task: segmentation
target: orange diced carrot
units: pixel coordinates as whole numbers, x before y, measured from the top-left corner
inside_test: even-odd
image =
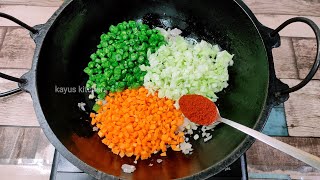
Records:
[[[96,125],[99,129],[98,135],[103,138],[102,142],[108,146],[113,152],[121,157],[128,156],[128,157],[135,156],[136,160],[141,159],[148,159],[156,151],[162,150],[161,156],[166,156],[167,147],[168,143],[174,151],[180,151],[177,145],[184,141],[184,133],[181,132],[176,134],[177,129],[183,123],[183,119],[181,111],[174,108],[172,100],[164,98],[159,98],[157,92],[152,95],[146,95],[149,94],[147,89],[143,87],[136,89],[127,89],[122,92],[110,93],[105,99],[108,103],[105,104],[100,100],[95,103],[101,106],[97,114],[93,113],[90,114],[92,125]]]
[[[159,155],[161,156],[167,156],[166,152],[164,152]]]
[[[90,113],[90,117],[93,118],[96,116],[95,113]]]

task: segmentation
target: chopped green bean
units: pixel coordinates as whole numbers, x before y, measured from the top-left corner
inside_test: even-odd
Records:
[[[165,40],[158,30],[152,29],[147,25],[133,21],[126,21],[115,25],[111,25],[109,28],[109,32],[105,33],[100,36],[100,43],[97,47],[97,52],[90,55],[90,61],[84,71],[90,77],[86,84],[86,88],[92,88],[93,85],[104,90],[96,92],[99,99],[103,99],[106,95],[106,91],[117,92],[124,90],[126,88],[132,89],[133,88],[139,88],[143,83],[145,72],[141,72],[139,65],[149,65],[149,62],[147,58],[147,51],[154,52],[161,46],[166,44]]]

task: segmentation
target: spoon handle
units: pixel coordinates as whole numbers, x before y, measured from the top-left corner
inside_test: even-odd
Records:
[[[285,153],[297,159],[302,161],[319,170],[320,170],[320,158],[301,150],[273,138],[259,132],[247,127],[233,121],[224,118],[220,118],[219,121],[224,123],[251,136]]]

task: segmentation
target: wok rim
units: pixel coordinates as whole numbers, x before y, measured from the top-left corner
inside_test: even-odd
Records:
[[[44,25],[34,26],[39,30],[39,34],[37,36],[33,37],[36,43],[36,47],[31,70],[25,75],[30,80],[28,84],[24,89],[31,94],[36,115],[41,128],[50,142],[59,153],[79,169],[95,178],[99,179],[108,178],[117,179],[121,178],[101,171],[87,164],[72,153],[61,143],[50,127],[46,119],[40,103],[37,84],[37,69],[40,53],[44,42],[53,24],[67,6],[73,2],[73,0],[66,0],[50,18]],[[243,155],[251,146],[254,143],[255,139],[247,135],[243,141],[236,147],[234,151],[227,156],[221,161],[198,173],[178,179],[189,179],[200,178],[202,179],[211,177],[225,169],[228,166],[233,163]],[[272,107],[270,92],[270,67],[269,67],[267,83],[267,87],[265,93],[264,105],[256,122],[253,128],[258,131],[261,131],[266,122]],[[260,27],[261,25],[249,8],[240,0],[232,0],[238,5],[251,21],[259,35],[260,39],[264,46],[265,57],[269,62],[273,61],[271,52],[267,47],[266,43],[262,37],[262,33]]]

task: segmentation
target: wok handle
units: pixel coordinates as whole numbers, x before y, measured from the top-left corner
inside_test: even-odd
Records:
[[[0,12],[0,17],[2,17],[12,21],[23,27],[28,30],[32,33],[34,34],[38,33],[38,30],[26,24],[10,15],[3,13]],[[6,74],[4,74],[0,72],[0,78],[2,78],[19,83],[20,84],[24,84],[28,81],[26,79],[13,77]],[[20,87],[15,89],[5,92],[1,93],[0,92],[0,97],[3,97],[8,96],[12,94],[14,94],[18,92],[22,91]]]
[[[316,36],[317,46],[317,53],[314,64],[313,65],[307,76],[297,85],[293,87],[286,89],[280,91],[275,94],[279,94],[278,95],[288,94],[292,92],[294,92],[302,88],[308,84],[312,79],[316,73],[320,66],[320,30],[318,26],[311,20],[307,18],[301,17],[296,17],[286,21],[277,28],[272,32],[270,34],[271,37],[273,37],[277,35],[280,31],[290,24],[296,22],[301,22],[306,24],[310,26],[314,32]]]
[[[0,12],[0,17],[2,17],[12,21],[23,27],[28,30],[34,34],[38,33],[38,30],[28,25],[14,17],[10,15],[3,13]]]
[[[24,84],[27,82],[25,79],[13,77],[2,73],[0,71],[0,77],[11,81],[19,83]],[[1,93],[0,92],[0,97],[3,97],[8,96],[12,94],[14,94],[18,92],[22,91],[20,87],[12,90],[11,90]]]

